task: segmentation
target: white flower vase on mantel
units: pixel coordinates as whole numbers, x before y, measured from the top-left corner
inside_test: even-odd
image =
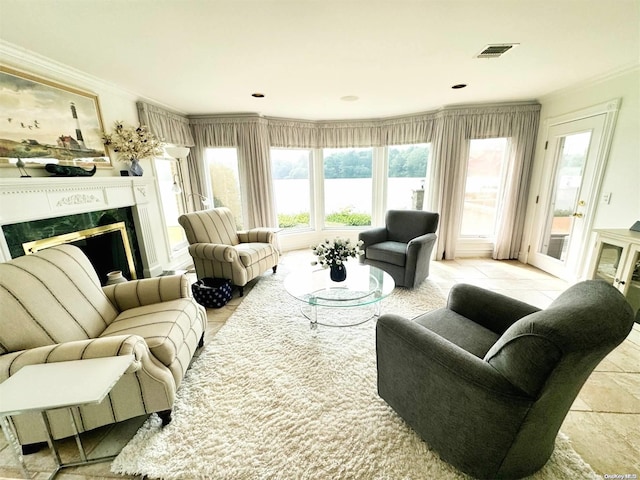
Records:
[[[134,158],[130,160],[129,172],[131,176],[142,176],[143,174],[143,169],[141,165],[140,164],[138,159]]]

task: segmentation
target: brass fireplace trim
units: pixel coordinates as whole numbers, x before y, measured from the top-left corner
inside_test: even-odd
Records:
[[[113,232],[120,232],[130,273],[132,279],[137,279],[133,257],[125,224],[125,222],[119,222],[111,224],[87,229],[38,240],[23,243],[23,249],[27,255],[32,254],[40,250],[61,244],[65,244]]]

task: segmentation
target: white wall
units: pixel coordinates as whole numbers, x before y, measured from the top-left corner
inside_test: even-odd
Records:
[[[534,160],[533,173],[521,258],[526,259],[527,248],[531,241],[535,228],[532,224],[535,211],[535,198],[538,193],[545,153],[544,146],[546,135],[545,122],[549,119],[561,116],[618,98],[621,99],[602,185],[601,192],[612,192],[609,204],[599,203],[596,207],[593,228],[622,228],[627,229],[636,221],[640,220],[640,66],[615,75],[563,90],[539,99],[542,106],[541,111],[540,124]],[[587,247],[585,255],[589,254]]]

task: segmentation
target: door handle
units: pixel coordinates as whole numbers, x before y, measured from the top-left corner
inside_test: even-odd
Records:
[[[573,217],[582,218],[583,216],[583,214],[578,212],[576,212],[572,214]]]

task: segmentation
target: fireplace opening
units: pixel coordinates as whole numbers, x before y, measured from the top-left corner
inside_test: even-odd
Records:
[[[107,280],[106,274],[112,271],[121,270],[127,279],[143,278],[142,261],[131,207],[118,208],[3,225],[2,229],[12,259],[14,258],[61,243],[70,243],[81,248],[88,257],[100,278],[100,282],[104,285]]]
[[[43,249],[62,244],[71,244],[80,248],[87,256],[96,270],[102,284],[106,283],[108,273],[117,270],[121,270],[127,279],[137,279],[134,262],[126,227],[124,222],[119,222],[108,225],[96,227],[38,240],[23,243],[24,254],[31,254]]]

